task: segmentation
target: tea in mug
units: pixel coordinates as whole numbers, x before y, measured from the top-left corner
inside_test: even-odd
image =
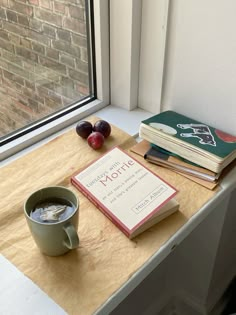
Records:
[[[75,204],[74,206],[72,202],[63,198],[50,198],[52,199],[47,199],[39,202],[30,213],[30,217],[34,220],[41,223],[54,223],[59,222],[65,220],[73,214],[75,210]]]

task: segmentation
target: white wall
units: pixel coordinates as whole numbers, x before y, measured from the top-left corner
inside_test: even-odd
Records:
[[[236,0],[170,0],[169,13],[169,17],[164,84],[162,95],[162,109],[174,109],[179,112],[188,115],[217,127],[225,131],[236,135],[236,21],[235,17],[236,7]]]
[[[225,197],[221,201],[209,215],[172,251],[160,265],[156,267],[153,271],[110,315],[126,314],[151,315],[168,315],[172,314],[181,315],[220,315],[228,302],[227,298],[221,299],[227,287],[235,275],[236,265],[236,245],[231,241],[236,229],[234,225],[228,223],[234,221],[236,217],[235,208],[235,189],[230,196]]]

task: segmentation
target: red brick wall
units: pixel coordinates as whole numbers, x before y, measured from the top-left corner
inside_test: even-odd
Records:
[[[85,16],[85,0],[0,0],[0,135],[20,127],[68,104],[75,100],[80,99],[88,93],[88,70],[87,47]]]

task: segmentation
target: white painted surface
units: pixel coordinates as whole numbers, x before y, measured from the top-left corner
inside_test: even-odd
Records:
[[[138,95],[139,73],[139,55],[140,43],[141,21],[142,0],[112,0],[110,3],[110,62],[111,96],[111,104],[114,105],[119,106],[128,110],[136,108],[138,101],[137,97]]]
[[[0,314],[5,315],[38,315],[42,314],[47,315],[53,314],[62,315],[68,314],[58,305],[45,293],[27,277],[22,273],[11,263],[3,256],[0,254]]]
[[[95,55],[96,61],[96,74],[97,94],[97,98],[102,101],[106,104],[110,104],[110,80],[109,73],[110,75],[109,62],[109,52],[110,54],[109,47],[109,5],[108,0],[101,0],[99,1],[94,1],[94,21],[95,43],[95,47],[96,51]]]
[[[163,72],[167,24],[168,10],[169,0],[147,0],[143,1],[137,0],[112,0],[110,3],[110,68],[111,90],[111,104],[130,110],[139,107],[144,109],[149,112],[156,113],[160,111]]]
[[[173,109],[181,113],[188,115],[217,127],[225,131],[236,135],[236,52],[236,38],[235,34],[236,22],[235,16],[236,8],[236,0],[230,0],[225,1],[219,0],[187,0],[175,0],[170,2],[170,8],[168,42],[166,54],[166,62],[163,95],[162,104],[164,109]]]
[[[139,91],[138,106],[153,113],[159,113],[161,108],[162,85],[164,64],[165,48],[166,42],[167,24],[169,0],[146,0],[142,2],[142,27],[140,47],[140,61],[139,84]]]

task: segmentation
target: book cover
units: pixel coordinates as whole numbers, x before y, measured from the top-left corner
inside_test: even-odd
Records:
[[[236,154],[236,136],[230,135],[208,125],[173,111],[166,111],[153,116],[141,122],[139,133],[140,137],[161,147],[179,155],[206,168],[208,168],[215,172],[219,172],[235,158]]]
[[[125,152],[119,148],[115,147],[70,178],[72,183],[76,187],[128,237],[132,238],[162,219],[166,216],[178,209],[178,204],[173,197],[176,195],[177,191],[173,186],[165,181],[155,174],[142,164]]]

